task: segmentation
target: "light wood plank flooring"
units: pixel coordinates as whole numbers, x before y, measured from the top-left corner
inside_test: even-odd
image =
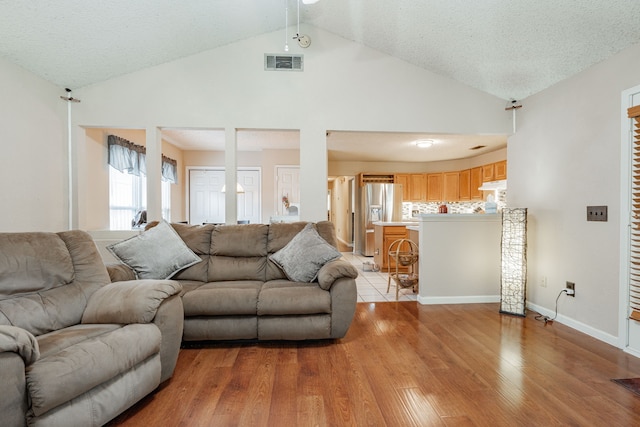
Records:
[[[422,306],[414,302],[359,303],[353,324],[345,339],[330,342],[213,344],[203,348],[181,350],[174,378],[109,424],[113,426],[521,426],[640,426],[640,397],[612,382],[611,378],[640,377],[640,360],[617,349],[557,323],[546,324],[536,321],[532,312],[524,318],[498,314],[498,304]]]

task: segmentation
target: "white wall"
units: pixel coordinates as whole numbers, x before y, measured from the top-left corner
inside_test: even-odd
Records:
[[[559,312],[566,322],[604,340],[614,342],[618,335],[619,261],[620,151],[621,91],[640,84],[640,45],[636,45],[577,75],[523,101],[523,108],[518,111],[518,129],[508,142],[508,206],[529,208],[528,258],[529,274],[528,301],[536,305],[554,311],[555,299],[568,280],[576,283],[576,298],[560,297]],[[586,205],[608,205],[608,222],[586,222]],[[539,286],[544,276],[548,281],[547,288]]]
[[[309,33],[315,42],[307,51],[292,46],[292,52],[305,53],[305,72],[264,72],[263,53],[281,52],[283,31],[271,33],[117,78],[79,90],[78,95],[83,101],[75,120],[75,125],[128,128],[177,127],[200,128],[300,129],[300,146],[302,220],[318,220],[326,218],[326,185],[327,179],[326,130],[401,131],[410,132],[465,133],[509,133],[511,125],[510,116],[503,111],[505,101],[312,27],[305,27],[305,33]]]
[[[0,58],[0,116],[2,125],[0,127],[0,141],[2,154],[0,158],[0,192],[1,198],[0,231],[58,231],[66,229],[68,224],[66,188],[68,180],[66,122],[67,124],[67,104],[58,97],[65,94],[64,90],[53,85],[27,71]]]

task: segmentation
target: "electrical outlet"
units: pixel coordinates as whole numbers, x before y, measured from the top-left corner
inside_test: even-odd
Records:
[[[606,222],[608,219],[608,206],[587,206],[587,221],[602,221]]]
[[[540,284],[541,287],[546,288],[547,286],[547,278],[546,276],[542,276]]]
[[[567,281],[566,284],[566,290],[571,292],[567,292],[567,296],[568,295],[572,297],[575,297],[575,283]]]

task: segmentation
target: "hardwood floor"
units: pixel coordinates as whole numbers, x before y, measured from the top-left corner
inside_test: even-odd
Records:
[[[640,397],[612,382],[612,378],[640,377],[640,360],[604,343],[557,323],[546,325],[535,320],[532,311],[524,318],[498,314],[498,304],[423,306],[414,302],[393,303],[359,303],[352,327],[344,339],[330,342],[213,344],[194,349],[182,349],[174,377],[155,392],[111,422],[110,426],[552,426],[640,426]]]

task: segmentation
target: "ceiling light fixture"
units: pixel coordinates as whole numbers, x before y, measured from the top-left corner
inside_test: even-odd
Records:
[[[245,193],[245,191],[243,187],[242,187],[240,183],[236,183],[236,193],[241,194]],[[226,184],[225,184],[222,186],[221,193],[225,193],[226,191]]]
[[[420,148],[428,148],[432,146],[433,146],[434,142],[433,140],[418,140],[414,142],[415,145]]]
[[[296,36],[292,38],[296,40],[301,48],[305,48],[309,47],[311,43],[311,39],[308,35],[300,34],[300,0],[297,0],[297,31]],[[319,0],[303,0],[303,4],[313,4]]]

